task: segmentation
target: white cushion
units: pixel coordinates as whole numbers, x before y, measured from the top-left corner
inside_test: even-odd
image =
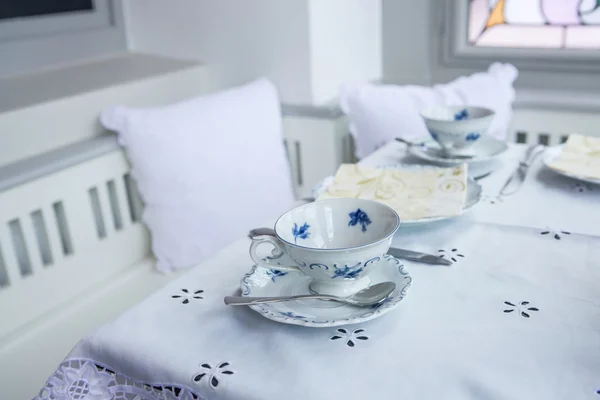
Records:
[[[280,106],[276,90],[272,83],[263,78],[243,86],[165,106],[142,109],[115,107],[105,110],[100,118],[104,126],[118,133],[120,143],[125,149],[132,166],[132,175],[136,182],[145,205],[143,220],[152,233],[152,249],[158,261],[157,268],[162,271],[194,266],[231,242],[247,234],[248,230],[271,221],[292,206],[294,200],[289,167],[284,150]]]
[[[419,140],[429,135],[424,122],[419,114],[420,110],[428,107],[442,105],[457,106],[466,105],[484,107],[494,110],[496,115],[490,126],[489,134],[500,139],[506,139],[512,113],[512,105],[515,95],[513,84],[519,72],[513,65],[494,63],[489,67],[488,71],[458,78],[451,82],[430,87],[407,85],[384,85],[368,84],[342,88],[340,99],[341,108],[350,120],[350,131],[356,142],[356,155],[359,159],[365,157],[381,146],[399,136],[409,140]]]

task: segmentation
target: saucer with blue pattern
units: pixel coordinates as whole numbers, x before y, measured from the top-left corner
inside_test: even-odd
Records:
[[[509,149],[506,142],[487,135],[485,135],[470,148],[473,157],[468,159],[453,157],[450,155],[445,155],[438,143],[433,140],[427,140],[420,146],[410,146],[409,151],[412,155],[422,160],[430,162],[438,165],[451,166],[468,163],[471,168],[474,164],[487,163],[494,160]]]
[[[266,318],[282,323],[312,327],[328,327],[361,323],[380,317],[398,306],[406,295],[412,280],[401,261],[391,256],[386,255],[372,266],[367,276],[370,280],[370,285],[390,280],[396,284],[396,288],[392,295],[382,303],[371,307],[357,307],[331,301],[315,300],[300,300],[277,303],[257,304],[248,306]],[[241,295],[245,297],[265,297],[310,294],[309,285],[312,279],[301,272],[263,268],[255,265],[248,274],[244,276],[241,282]]]

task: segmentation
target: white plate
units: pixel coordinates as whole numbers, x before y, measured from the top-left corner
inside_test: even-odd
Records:
[[[463,163],[472,164],[482,163],[492,161],[507,150],[508,146],[506,142],[495,139],[489,136],[483,136],[481,139],[473,144],[472,149],[474,156],[466,159],[460,158],[443,157],[441,154],[441,148],[438,143],[433,140],[424,141],[424,146],[409,146],[410,153],[420,159],[444,165],[452,166]]]
[[[395,308],[405,296],[412,280],[402,263],[392,256],[386,255],[372,267],[368,275],[372,284],[388,281],[396,283],[396,288],[392,295],[382,303],[373,307],[356,307],[334,302],[318,300],[306,300],[250,305],[249,307],[267,318],[277,322],[310,327],[328,327],[360,323],[379,317]],[[309,294],[309,284],[312,279],[301,272],[286,272],[254,266],[250,272],[244,276],[241,282],[241,288],[242,296],[281,296]]]
[[[482,195],[482,188],[473,178],[467,178],[467,197],[463,207],[462,214],[466,213],[481,201]],[[433,217],[410,220],[401,220],[400,227],[401,228],[408,225],[415,225],[434,222],[457,217],[458,216],[442,216],[440,217]],[[334,183],[334,176],[330,176],[325,179],[313,189],[313,197],[317,198]],[[429,169],[437,167],[426,165],[392,164],[394,165],[382,165],[377,167],[381,168],[410,169]]]
[[[559,145],[557,146],[549,147],[544,151],[543,160],[544,165],[548,168],[555,172],[564,176],[584,181],[589,183],[596,184],[600,184],[600,180],[580,175],[557,169],[551,166],[551,164],[560,154],[564,147],[564,145]]]

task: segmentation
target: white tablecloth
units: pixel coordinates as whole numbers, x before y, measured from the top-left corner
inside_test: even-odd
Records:
[[[40,398],[65,399],[262,399],[569,399],[600,399],[600,203],[600,188],[575,190],[576,182],[553,176],[536,166],[520,192],[499,202],[490,201],[514,165],[509,165],[481,181],[490,199],[465,216],[426,226],[400,229],[395,239],[395,246],[437,253],[456,262],[450,268],[403,261],[414,282],[398,308],[374,321],[339,328],[310,328],[280,324],[266,319],[249,309],[224,306],[222,297],[238,292],[241,276],[251,268],[247,239],[240,240],[81,341],[49,380]],[[364,162],[379,164],[399,161],[404,152],[401,146],[394,144],[382,149]],[[345,340],[331,340],[339,336],[367,336],[350,347]],[[515,148],[505,158],[512,163],[524,148]],[[89,393],[88,397],[68,397],[70,393]]]

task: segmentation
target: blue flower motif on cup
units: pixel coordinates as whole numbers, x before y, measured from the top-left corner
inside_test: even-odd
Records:
[[[479,139],[481,135],[479,133],[469,132],[465,138],[465,139],[467,142],[471,141],[475,141]]]
[[[275,282],[275,278],[287,275],[289,273],[276,269],[271,269],[266,272],[273,282]]]
[[[338,267],[334,263],[335,274],[332,279],[338,278],[349,279],[354,279],[363,271],[364,267],[356,268],[361,265],[360,261],[359,263],[349,268],[346,264],[343,268]]]
[[[298,238],[302,239],[306,239],[308,238],[310,234],[307,229],[311,226],[306,223],[299,227],[295,222],[294,225],[292,229],[292,233],[294,237],[296,243]]]
[[[454,119],[455,121],[464,120],[468,119],[469,115],[467,109],[463,109],[454,115]]]
[[[354,226],[358,224],[360,224],[362,228],[361,227],[362,232],[366,232],[367,230],[366,226],[372,223],[372,222],[366,213],[359,208],[356,211],[349,213],[350,219],[349,226]]]

